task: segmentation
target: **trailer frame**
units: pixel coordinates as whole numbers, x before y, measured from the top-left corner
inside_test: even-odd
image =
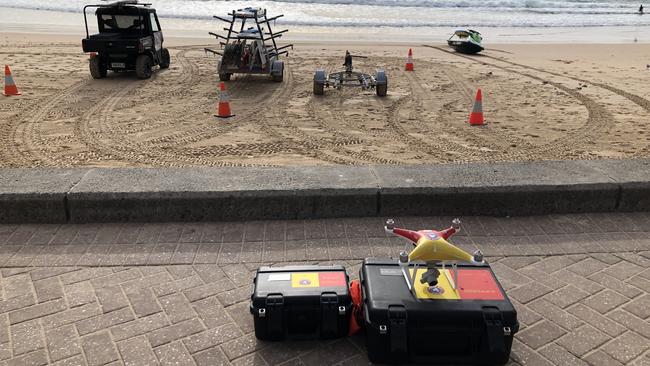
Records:
[[[220,51],[205,47],[205,51],[221,57],[217,69],[221,81],[228,81],[233,74],[270,74],[273,80],[279,82],[283,81],[284,67],[284,62],[278,58],[282,55],[289,56],[288,48],[293,49],[293,44],[278,47],[276,40],[280,38],[290,30],[286,29],[277,32],[273,31],[271,23],[284,16],[283,14],[268,18],[266,9],[249,7],[243,9],[233,10],[226,15],[231,18],[226,18],[216,15],[212,18],[228,23],[229,27],[224,27],[225,35],[209,32],[213,36],[219,41]],[[246,28],[247,25],[253,26]]]

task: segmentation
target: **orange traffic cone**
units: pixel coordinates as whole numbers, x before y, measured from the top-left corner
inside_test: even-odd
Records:
[[[11,71],[8,65],[5,65],[5,85],[3,93],[6,96],[21,95],[21,93],[19,92],[11,74]]]
[[[221,118],[227,118],[235,116],[231,111],[229,103],[229,97],[226,91],[224,82],[220,82],[220,95],[218,107],[218,113],[214,116]]]
[[[480,87],[477,92],[475,100],[472,111],[470,115],[469,121],[470,125],[474,126],[476,125],[480,126],[485,124],[482,107],[482,95]]]
[[[407,62],[406,60],[405,70],[408,71],[412,71],[414,70],[413,65],[412,53],[412,49],[410,48],[408,53]]]

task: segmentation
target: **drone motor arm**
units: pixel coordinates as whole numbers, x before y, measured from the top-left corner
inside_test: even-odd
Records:
[[[392,233],[402,237],[410,241],[414,246],[417,245],[418,240],[422,237],[422,234],[406,229],[396,228],[394,229],[393,229]]]
[[[440,231],[441,236],[446,240],[458,231],[455,228],[451,227],[447,228],[447,229]]]
[[[452,226],[440,232],[441,236],[446,240],[457,232],[460,231],[461,224],[460,219],[456,218],[452,220]]]
[[[396,228],[394,226],[394,219],[388,219],[384,227],[385,231],[402,237],[412,242],[413,245],[416,246],[418,241],[422,236],[422,234],[418,232],[406,229]]]

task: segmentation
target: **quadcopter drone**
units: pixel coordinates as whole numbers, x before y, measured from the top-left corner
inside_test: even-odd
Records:
[[[424,264],[427,270],[420,277],[420,284],[428,284],[431,293],[436,293],[440,272],[439,267],[445,270],[446,265],[451,264],[454,275],[450,276],[448,271],[443,271],[452,289],[456,291],[459,287],[457,267],[458,263],[484,264],[483,255],[479,249],[472,255],[448,242],[447,239],[460,230],[460,219],[453,219],[451,227],[441,231],[431,230],[424,230],[414,231],[395,227],[393,219],[387,219],[385,227],[385,231],[402,237],[408,240],[414,245],[414,249],[409,253],[402,251],[399,256],[399,263],[408,288],[417,299],[415,285],[420,266]],[[413,269],[409,275],[409,267]]]

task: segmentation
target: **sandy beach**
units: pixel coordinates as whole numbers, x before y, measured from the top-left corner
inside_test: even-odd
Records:
[[[0,64],[9,64],[22,97],[0,97],[0,167],[138,167],[410,164],[650,157],[650,92],[648,88],[650,46],[646,43],[576,43],[549,44],[490,43],[486,51],[473,57],[456,54],[441,41],[372,42],[365,37],[338,42],[306,39],[292,30],[295,47],[288,57],[284,83],[274,83],[266,76],[235,76],[227,85],[235,118],[225,120],[214,118],[218,99],[217,59],[204,53],[203,47],[216,45],[211,38],[167,36],[165,42],[172,55],[171,69],[155,72],[151,80],[138,80],[132,73],[110,73],[107,79],[93,81],[88,72],[88,57],[80,48],[83,32],[39,33],[24,28],[10,29],[0,26]],[[373,73],[376,68],[385,68],[389,78],[388,97],[379,99],[372,91],[327,89],[322,98],[311,94],[314,69],[340,70],[345,50],[369,57],[355,60],[355,68]],[[467,120],[477,88],[482,88],[487,127],[470,127]],[[415,72],[403,71],[408,48],[413,48]]]

